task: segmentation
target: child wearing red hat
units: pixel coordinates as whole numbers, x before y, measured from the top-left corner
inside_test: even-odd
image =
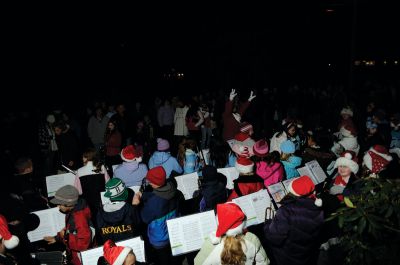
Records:
[[[269,260],[257,236],[244,230],[246,216],[238,205],[234,203],[217,204],[217,212],[218,226],[216,231],[212,233],[204,242],[200,251],[195,258],[194,264],[198,265],[209,264],[269,264]]]

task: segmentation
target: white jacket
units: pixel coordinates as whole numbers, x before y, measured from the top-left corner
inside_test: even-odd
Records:
[[[280,147],[281,144],[288,139],[286,132],[282,132],[282,134],[278,137],[276,136],[280,133],[278,132],[276,133],[275,133],[271,139],[270,144],[270,153],[274,151],[278,151],[280,154],[282,153]]]
[[[186,124],[186,120],[185,120],[187,112],[189,108],[186,106],[181,108],[176,108],[174,118],[174,135],[177,136],[187,136],[188,134],[188,130]]]

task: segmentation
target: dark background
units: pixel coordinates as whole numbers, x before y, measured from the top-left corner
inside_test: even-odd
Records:
[[[161,5],[155,2],[145,6],[136,4],[116,4],[84,6],[21,6],[6,11],[7,17],[3,26],[2,46],[4,77],[3,88],[11,96],[5,96],[5,105],[14,107],[47,106],[56,102],[85,104],[86,100],[98,97],[131,100],[144,99],[155,94],[154,89],[163,89],[162,95],[169,95],[218,89],[280,87],[296,83],[314,86],[322,86],[330,82],[342,83],[350,89],[354,79],[361,79],[365,76],[387,80],[394,77],[399,68],[392,65],[383,66],[382,61],[388,59],[390,63],[399,58],[398,28],[400,21],[394,1],[344,0],[312,1],[265,1],[257,5],[244,4],[236,5],[228,3],[221,5],[205,3],[189,3],[192,5]],[[354,69],[351,62],[357,59],[377,60],[373,68]],[[184,80],[165,80],[164,73],[170,73],[172,68],[184,73]],[[186,92],[178,92],[182,88]]]

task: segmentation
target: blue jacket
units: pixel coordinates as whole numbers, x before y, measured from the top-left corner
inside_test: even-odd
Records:
[[[124,162],[120,165],[116,167],[114,173],[114,177],[121,179],[125,184],[128,187],[135,186],[139,186],[142,184],[142,180],[145,178],[148,170],[146,165],[142,163],[139,163],[135,161],[131,162]]]
[[[281,161],[284,166],[284,167],[286,174],[286,178],[289,179],[294,178],[300,176],[296,168],[301,165],[302,161],[302,158],[296,156],[293,156],[289,157],[288,161]]]
[[[147,233],[151,245],[157,248],[161,248],[169,244],[169,239],[166,221],[174,218],[180,215],[179,212],[179,202],[183,197],[182,193],[180,192],[172,182],[168,181],[165,185],[150,192],[144,192],[141,199],[143,204],[140,214],[143,222],[148,224]]]
[[[157,166],[162,166],[166,172],[167,178],[170,176],[172,171],[174,171],[178,173],[178,174],[182,174],[183,173],[183,169],[182,168],[179,164],[176,158],[171,156],[172,155],[168,152],[163,152],[157,151],[153,153],[154,154],[150,157],[149,164],[149,168],[151,169]]]
[[[317,207],[312,199],[308,198],[297,198],[287,197],[281,201],[282,206],[277,210],[276,215],[272,220],[266,220],[264,227],[264,233],[268,246],[272,251],[273,257],[278,265],[303,265],[312,264],[313,255],[317,254],[319,249],[320,243],[318,239],[320,235],[320,231],[324,221],[323,212],[321,208]]]
[[[185,157],[184,166],[183,168],[184,174],[187,174],[195,172],[199,170],[199,166],[197,154],[192,150],[191,149],[187,149],[185,153]]]

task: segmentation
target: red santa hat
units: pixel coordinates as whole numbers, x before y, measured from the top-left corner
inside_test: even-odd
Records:
[[[19,243],[19,239],[18,237],[11,234],[8,228],[8,224],[7,221],[3,215],[0,215],[0,240],[3,240],[4,245],[7,249],[11,249],[16,247]]]
[[[348,150],[344,152],[343,152],[340,157],[336,160],[334,167],[337,168],[340,166],[342,166],[349,167],[351,171],[355,174],[357,174],[358,170],[359,170],[358,159],[355,153],[355,152]]]
[[[315,187],[315,185],[309,176],[302,176],[297,178],[296,178],[292,181],[289,183],[288,188],[289,192],[296,196],[301,197],[307,197],[311,198],[315,200],[314,204],[319,207],[323,206],[322,205],[322,200],[316,197],[314,193]]]
[[[363,162],[366,167],[373,173],[376,174],[380,172],[384,169],[385,169],[392,159],[392,157],[388,151],[385,146],[379,145],[374,145],[370,150],[366,152],[363,158]]]
[[[128,247],[116,246],[114,242],[110,240],[107,240],[104,245],[103,247],[104,257],[109,264],[112,265],[120,265],[124,264],[124,262],[127,256],[132,250],[132,249]]]
[[[345,125],[340,128],[340,133],[344,136],[346,137],[357,136],[357,130],[354,125],[348,124]]]
[[[253,155],[253,146],[255,142],[254,141],[247,133],[239,132],[241,133],[236,134],[233,142],[232,149],[238,156],[249,157]]]
[[[252,173],[254,169],[254,164],[249,158],[245,157],[239,156],[236,161],[235,166],[235,167],[239,172],[240,173],[246,174],[248,173]]]
[[[134,147],[133,145],[129,145],[122,149],[121,153],[121,157],[123,161],[129,162],[136,161],[140,163],[142,160],[142,154],[141,147]]]
[[[230,202],[226,203],[217,205],[217,216],[218,226],[216,232],[213,232],[210,236],[211,241],[213,244],[217,244],[221,242],[221,237],[224,235],[231,236],[235,236],[243,233],[243,231],[245,224],[245,215],[241,209],[237,204]]]

